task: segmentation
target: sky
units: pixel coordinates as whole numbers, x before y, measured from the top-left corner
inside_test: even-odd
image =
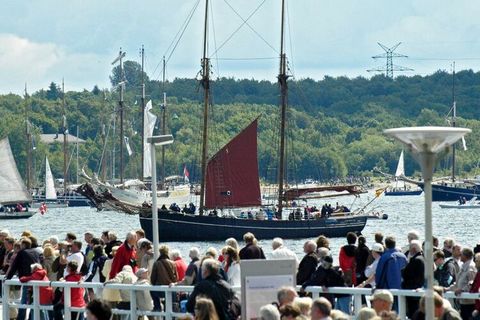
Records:
[[[95,84],[102,88],[110,88],[109,76],[120,47],[126,52],[126,59],[140,62],[139,48],[143,45],[145,49],[145,70],[151,79],[161,79],[161,62],[164,55],[168,57],[166,77],[170,80],[179,77],[195,78],[199,72],[202,53],[205,0],[71,0],[13,1],[1,0],[0,7],[0,94],[23,92],[26,83],[30,92],[45,88],[52,82],[60,83],[64,77],[66,90],[91,90]],[[371,58],[384,52],[377,43],[390,47],[402,42],[396,51],[409,57],[394,59],[394,64],[410,68],[415,70],[396,74],[415,75],[427,75],[439,70],[451,71],[451,62],[455,60],[457,70],[467,69],[480,70],[480,7],[476,1],[466,0],[449,1],[443,0],[430,1],[344,0],[286,0],[286,27],[285,46],[291,73],[298,79],[305,78],[322,79],[326,76],[369,77],[375,74],[366,70],[385,67],[385,60]],[[281,0],[210,0],[208,50],[213,66],[213,77],[232,77],[276,81],[280,41]],[[171,49],[179,32],[183,35],[175,48]],[[186,27],[182,29],[188,19],[190,12],[194,12]]]

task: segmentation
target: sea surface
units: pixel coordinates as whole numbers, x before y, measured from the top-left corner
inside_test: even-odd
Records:
[[[0,229],[7,229],[17,237],[25,230],[29,230],[42,241],[53,235],[57,235],[60,239],[64,239],[67,232],[73,232],[83,239],[83,232],[90,231],[99,236],[103,230],[114,230],[122,241],[128,231],[140,228],[138,216],[128,215],[121,213],[105,211],[99,212],[94,208],[63,208],[49,209],[45,215],[38,213],[29,219],[21,220],[0,220]],[[388,220],[368,220],[367,224],[362,233],[367,237],[367,245],[373,244],[373,237],[376,232],[381,232],[385,235],[392,235],[396,237],[398,246],[404,246],[407,242],[406,236],[408,231],[413,229],[418,230],[422,236],[424,232],[424,199],[423,194],[419,196],[402,196],[398,197],[382,196],[372,202],[366,209],[382,212],[388,215]],[[458,242],[466,246],[474,247],[480,239],[480,209],[441,209],[438,202],[433,202],[433,219],[434,235],[440,239],[440,246],[446,237],[452,237]],[[330,203],[334,206],[338,202],[349,207],[360,208],[374,198],[373,191],[358,198],[351,196],[320,200],[312,200],[307,204],[320,206],[324,203]],[[198,246],[202,251],[212,246],[220,250],[224,244],[221,240],[217,242],[173,242],[167,243],[170,248],[179,249],[184,257],[188,256],[188,249],[192,246]],[[297,239],[293,240],[285,239],[285,245],[296,253],[300,259],[303,255],[303,244],[307,239]],[[342,238],[330,239],[332,252],[336,258],[339,248],[347,241]],[[271,240],[259,239],[259,243],[267,255],[271,252]],[[241,239],[237,239],[242,247]]]

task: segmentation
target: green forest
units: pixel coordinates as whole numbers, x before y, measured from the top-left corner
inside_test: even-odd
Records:
[[[394,80],[379,74],[370,78],[326,77],[322,80],[298,79],[289,81],[289,95],[287,157],[287,177],[290,182],[311,178],[321,180],[371,175],[374,167],[389,172],[394,172],[402,146],[382,134],[383,130],[391,127],[433,125],[448,126],[451,120],[447,116],[452,105],[452,75],[442,70],[426,76],[397,76]],[[277,174],[277,164],[279,121],[279,88],[273,77],[272,82],[242,79],[220,78],[211,81],[212,95],[209,122],[209,156],[213,154],[254,119],[259,116],[258,146],[260,175],[264,181],[274,181]],[[74,182],[77,171],[83,167],[89,174],[100,173],[102,154],[107,164],[106,177],[111,179],[113,146],[117,144],[115,156],[118,176],[119,142],[118,95],[119,69],[114,68],[110,77],[112,88],[102,89],[95,85],[80,92],[67,91],[65,95],[67,125],[70,134],[75,134],[78,126],[79,136],[87,142],[79,146],[79,168],[76,167],[75,146],[70,143],[69,180]],[[62,178],[63,158],[61,142],[45,145],[39,139],[40,133],[56,133],[62,131],[62,92],[59,84],[52,82],[48,88],[23,96],[9,94],[0,96],[0,138],[8,136],[20,171],[25,174],[26,161],[25,116],[27,111],[34,140],[33,160],[35,181],[40,181],[44,171],[45,156],[48,156],[54,177]],[[185,164],[189,170],[192,181],[198,181],[202,128],[202,87],[197,79],[176,79],[163,83],[149,79],[145,73],[147,100],[153,100],[153,112],[160,118],[154,133],[161,134],[162,126],[160,120],[165,109],[166,131],[174,136],[175,142],[165,148],[165,166],[167,175],[181,174]],[[458,145],[457,160],[458,174],[464,176],[477,175],[480,147],[480,73],[466,70],[456,73],[455,83],[457,114],[457,125],[472,128],[472,133],[466,137],[467,151]],[[125,178],[135,178],[140,176],[141,148],[141,69],[138,63],[129,60],[125,64],[126,83],[124,128],[134,154],[130,156],[125,152]],[[407,175],[418,174],[419,167],[408,154],[405,161]],[[449,160],[443,160],[437,167],[437,175],[448,175]],[[167,93],[167,106],[163,109],[163,92]],[[157,147],[157,158],[160,166],[161,149]],[[114,136],[112,124],[115,118],[116,131]]]

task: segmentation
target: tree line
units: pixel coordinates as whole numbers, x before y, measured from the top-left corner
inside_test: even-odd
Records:
[[[369,78],[326,77],[322,80],[302,79],[289,81],[289,94],[287,158],[287,177],[290,182],[311,178],[325,180],[370,174],[374,167],[390,172],[394,171],[402,147],[382,134],[382,130],[393,127],[421,125],[449,125],[447,115],[452,105],[452,75],[443,70],[427,76],[399,76],[393,79],[380,75]],[[277,173],[279,110],[279,89],[275,82],[242,79],[220,78],[212,81],[213,98],[211,107],[209,155],[212,155],[251,121],[259,116],[258,150],[260,176],[266,181],[275,181]],[[78,92],[70,91],[65,95],[69,133],[74,134],[78,125],[81,138],[87,142],[79,147],[80,164],[78,169],[74,161],[70,161],[70,182],[83,166],[88,173],[101,173],[100,167],[102,156],[107,160],[106,176],[110,179],[112,172],[111,160],[115,157],[118,166],[119,153],[118,93],[116,85],[120,80],[119,69],[115,66],[110,77],[113,88],[101,90],[98,86]],[[32,128],[35,148],[33,152],[36,176],[40,181],[46,154],[49,158],[54,175],[62,177],[63,155],[60,142],[47,146],[40,141],[39,134],[60,132],[62,126],[61,103],[63,95],[58,84],[52,82],[48,88],[33,93],[27,97],[10,94],[0,96],[0,137],[10,137],[17,164],[23,175],[26,166],[25,113],[27,109]],[[167,132],[174,134],[175,143],[165,148],[166,156],[165,166],[167,174],[181,174],[184,164],[188,167],[194,180],[198,180],[199,170],[202,105],[202,88],[196,79],[179,78],[163,83],[151,79],[145,74],[147,92],[154,105],[153,111],[160,119],[164,90],[168,95],[166,108]],[[473,132],[466,138],[468,150],[457,152],[457,165],[461,176],[476,175],[478,165],[480,114],[479,102],[480,90],[480,73],[466,70],[456,73],[457,125],[471,128]],[[125,134],[129,139],[133,154],[129,157],[126,153],[125,176],[133,178],[140,176],[141,126],[140,88],[142,75],[139,63],[128,61],[124,63],[127,82],[125,100]],[[420,170],[414,160],[406,155],[406,172],[411,175]],[[436,167],[439,175],[447,175],[449,161],[445,160]],[[158,122],[155,131],[160,134],[162,124]],[[114,117],[116,122],[115,137],[112,132]],[[113,157],[113,143],[117,149]]]

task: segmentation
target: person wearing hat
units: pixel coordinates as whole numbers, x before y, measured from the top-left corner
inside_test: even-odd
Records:
[[[364,287],[369,286],[374,288],[376,286],[375,279],[375,275],[377,266],[380,259],[384,251],[384,248],[382,244],[378,243],[374,243],[372,246],[371,252],[374,259],[373,263],[371,265],[367,266],[364,273],[367,278],[367,279],[358,285],[357,287],[363,288]]]
[[[145,311],[151,311],[153,308],[153,301],[150,294],[149,290],[136,290],[136,302],[138,310]],[[141,286],[150,286],[149,273],[148,269],[144,268],[140,268],[136,273],[137,281],[133,284]]]
[[[393,296],[389,290],[385,290],[383,289],[381,290],[376,290],[371,298],[372,306],[372,308],[376,311],[377,315],[379,315],[384,311],[390,312],[392,310],[393,302]]]

